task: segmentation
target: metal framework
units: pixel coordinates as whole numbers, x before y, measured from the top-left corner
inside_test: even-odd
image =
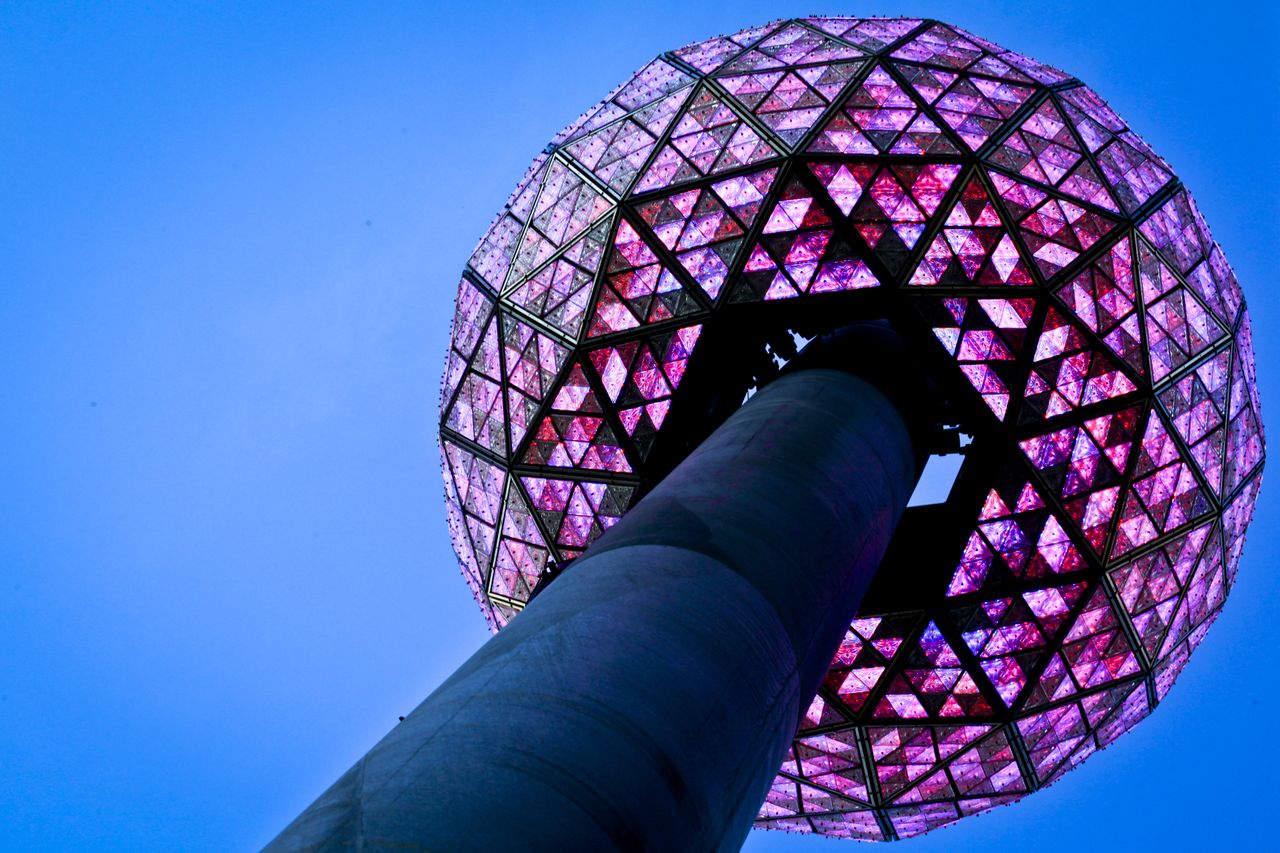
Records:
[[[934,20],[814,18],[772,23],[663,54],[563,132],[538,158],[476,250],[463,276],[442,394],[441,446],[451,530],[465,577],[495,631],[516,615],[551,564],[568,563],[775,373],[796,335],[810,337],[859,319],[887,319],[927,365],[953,423],[974,437],[947,503],[910,509],[761,809],[758,826],[867,839],[908,837],[1015,800],[1049,783],[1133,726],[1161,700],[1218,613],[1235,574],[1265,457],[1248,318],[1238,283],[1190,197],[1169,168],[1094,92],[1066,74]]]

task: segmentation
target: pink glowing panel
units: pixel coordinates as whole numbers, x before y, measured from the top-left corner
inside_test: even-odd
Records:
[[[692,44],[655,59],[562,131],[533,163],[476,247],[462,276],[442,384],[441,446],[448,520],[462,573],[494,631],[518,615],[553,563],[564,564],[625,514],[635,496],[685,454],[718,392],[741,395],[758,382],[768,333],[835,328],[855,319],[888,317],[917,347],[974,440],[944,514],[931,517],[932,565],[912,564],[912,583],[895,597],[873,594],[850,625],[759,814],[759,827],[873,841],[909,837],[1014,801],[1054,781],[1137,724],[1168,692],[1221,609],[1235,578],[1260,484],[1265,448],[1248,316],[1239,284],[1191,196],[1171,170],[1095,92],[1059,70],[938,21],[818,17],[767,24]]]

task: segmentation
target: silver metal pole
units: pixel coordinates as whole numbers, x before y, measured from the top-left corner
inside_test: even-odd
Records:
[[[906,424],[889,400],[867,382],[841,371],[819,368],[784,375],[753,397],[591,548],[281,833],[267,850],[597,851],[606,850],[734,850],[741,846],[795,730],[889,544],[914,484],[917,464]]]

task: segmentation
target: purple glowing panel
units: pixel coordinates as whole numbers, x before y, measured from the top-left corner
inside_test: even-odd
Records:
[[[938,21],[814,18],[773,23],[684,47],[656,59],[559,135],[536,160],[475,250],[463,275],[443,385],[442,455],[450,526],[464,576],[494,631],[516,616],[548,569],[578,555],[759,383],[793,332],[807,337],[861,318],[887,318],[926,361],[973,441],[946,506],[913,508],[810,706],[759,816],[758,826],[873,841],[911,836],[1013,801],[1048,784],[1126,731],[1161,701],[1216,617],[1233,582],[1261,478],[1264,446],[1247,313],[1238,283],[1191,197],[1169,168],[1096,93],[1061,72]]]

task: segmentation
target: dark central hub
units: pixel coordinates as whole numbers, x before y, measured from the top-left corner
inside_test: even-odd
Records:
[[[895,404],[911,432],[919,475],[930,455],[973,452],[973,444],[961,449],[961,434],[979,434],[984,412],[954,401],[970,400],[967,386],[955,386],[955,371],[918,317],[903,313],[915,310],[879,291],[838,292],[807,299],[730,306],[707,322],[683,384],[679,388],[663,430],[654,440],[644,478],[631,503],[633,507],[757,391],[787,373],[814,368],[831,368],[849,372],[871,383]],[[952,537],[926,536],[958,501],[954,498],[943,504],[908,508],[863,605],[867,612],[907,608],[920,598],[922,581],[942,594],[952,570],[941,550],[954,550]],[[549,562],[535,596],[573,562]],[[921,566],[943,567],[923,578]]]

